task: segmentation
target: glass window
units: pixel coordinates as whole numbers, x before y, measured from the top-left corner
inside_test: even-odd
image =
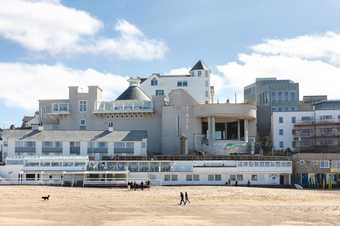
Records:
[[[155,93],[156,96],[164,96],[164,90],[156,90]]]
[[[67,111],[68,109],[68,104],[66,103],[60,103],[59,106],[59,110],[62,111]]]
[[[164,181],[170,181],[170,175],[164,175]]]
[[[59,110],[58,104],[53,104],[53,110],[54,112],[58,112]]]
[[[87,125],[86,124],[86,120],[85,119],[81,119],[80,121],[80,125],[83,126]]]
[[[237,181],[243,181],[243,175],[237,175]]]
[[[155,78],[154,77],[151,81],[151,86],[157,86],[158,84],[158,80]]]
[[[174,174],[172,175],[171,176],[171,180],[173,181],[177,181],[178,179],[178,175]]]
[[[258,180],[258,176],[256,175],[251,175],[251,180],[253,181],[257,181]]]
[[[293,116],[291,119],[291,121],[294,125],[296,122],[296,117]]]
[[[235,181],[236,180],[236,176],[234,175],[230,175],[230,179],[231,181]]]
[[[192,181],[193,179],[192,175],[186,175],[186,181]]]
[[[187,87],[188,86],[188,82],[187,81],[183,81],[182,83],[183,87]]]
[[[221,181],[222,179],[221,175],[220,174],[216,174],[215,177],[215,181]]]
[[[80,106],[79,110],[80,108],[80,112],[86,112],[87,110],[87,101],[85,100],[81,100],[80,102]]]
[[[279,123],[283,123],[284,122],[283,117],[279,117]]]
[[[182,87],[182,81],[177,81],[177,87]]]
[[[279,129],[279,135],[284,135],[284,130],[283,129]]]
[[[195,181],[199,181],[200,179],[199,175],[198,174],[194,174],[193,177],[194,182]]]
[[[199,71],[197,73],[198,77],[200,77],[202,73],[203,72]]]
[[[320,163],[320,168],[330,168],[330,161],[328,160],[321,160]]]
[[[214,175],[208,175],[208,181],[214,181]]]
[[[280,148],[284,148],[284,142],[282,141],[281,140],[279,144]]]

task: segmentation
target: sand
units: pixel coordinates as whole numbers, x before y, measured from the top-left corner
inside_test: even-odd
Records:
[[[118,188],[74,188],[39,186],[0,186],[0,225],[12,226],[23,225],[45,226],[58,225],[85,225],[92,226],[96,225],[107,226],[113,225],[117,226],[158,225],[190,225],[194,226],[205,225],[216,225],[287,226],[340,225],[340,191],[325,191],[303,190],[236,187],[153,187],[148,191],[130,191]],[[191,200],[190,204],[184,207],[178,205],[180,191],[187,191]],[[42,201],[41,196],[49,193],[52,198],[48,201]]]

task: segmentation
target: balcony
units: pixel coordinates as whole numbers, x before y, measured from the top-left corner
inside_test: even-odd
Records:
[[[49,112],[46,112],[50,115],[65,115],[70,114],[69,103],[54,103],[50,105],[52,106],[51,107]]]
[[[94,112],[95,114],[108,113],[142,113],[153,112],[153,105],[151,101],[115,101],[107,102],[103,101],[101,102],[97,102],[95,111]]]
[[[42,153],[45,154],[51,154],[49,153],[56,154],[61,154],[63,151],[62,147],[42,147]]]
[[[22,153],[27,153],[34,154],[36,151],[35,147],[15,147],[15,153],[21,154]]]
[[[330,125],[334,124],[336,125],[340,125],[340,119],[325,119],[321,120],[319,119],[315,120],[312,118],[309,120],[304,120],[296,121],[295,126],[313,126],[326,125]]]
[[[108,152],[108,148],[106,147],[91,147],[89,148],[88,149],[88,154],[93,154],[98,153],[107,154]]]

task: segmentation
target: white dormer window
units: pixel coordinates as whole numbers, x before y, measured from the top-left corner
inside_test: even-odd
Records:
[[[186,81],[177,81],[177,87],[187,87],[188,86],[188,82]]]
[[[158,84],[158,80],[155,78],[154,77],[151,81],[151,86],[157,86]]]
[[[197,72],[198,77],[201,77],[202,72],[200,71]]]

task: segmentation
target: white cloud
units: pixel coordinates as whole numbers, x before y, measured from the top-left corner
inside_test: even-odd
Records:
[[[149,60],[161,58],[165,54],[168,49],[167,45],[162,41],[156,40],[148,37],[134,25],[125,20],[118,20],[115,29],[119,34],[117,37],[99,37],[98,32],[103,26],[102,22],[86,12],[62,5],[60,1],[56,0],[2,0],[0,10],[0,36],[18,43],[24,47],[32,51],[42,51],[53,55],[66,53],[70,54],[79,53],[91,53],[115,55],[124,59],[134,59]]]
[[[304,35],[289,39],[271,39],[264,42],[256,45],[250,48],[254,51],[261,54],[276,55],[281,55],[291,57],[296,57],[306,59],[319,59],[326,60],[332,63],[336,64],[340,64],[340,34],[332,32],[326,32],[326,33],[314,35]]]
[[[0,63],[0,100],[4,102],[7,106],[22,108],[27,110],[34,111],[38,109],[38,99],[60,99],[68,97],[68,86],[77,86],[86,87],[89,85],[97,85],[103,89],[103,99],[113,100],[115,98],[128,86],[127,77],[106,73],[102,73],[92,69],[82,70],[76,70],[60,65],[34,65],[18,63]]]
[[[170,71],[165,74],[169,75],[185,75],[189,74],[189,72],[190,68],[184,67],[180,67],[182,68],[174,68],[170,70]]]
[[[290,50],[281,46],[289,46],[293,40],[287,40],[287,43],[281,40],[277,42],[273,39],[268,46],[267,43],[256,45],[255,52],[247,54],[243,53],[238,56],[238,61],[230,62],[223,65],[218,65],[217,68],[224,76],[230,87],[239,91],[238,95],[243,97],[243,87],[255,81],[256,77],[276,77],[279,79],[290,79],[300,84],[300,97],[303,95],[312,95],[325,94],[332,98],[340,98],[340,94],[338,90],[338,84],[340,84],[340,67],[334,65],[332,59],[328,56],[337,56],[337,46],[334,46],[334,52],[331,47],[326,47],[320,44],[320,40],[315,39],[315,45],[329,50],[322,53],[313,53],[302,50],[305,48]],[[332,43],[340,46],[340,39],[339,42]],[[314,43],[308,43],[310,48]],[[326,37],[328,37],[328,33],[326,33]],[[320,36],[321,39],[325,38]]]
[[[88,52],[109,54],[116,55],[124,59],[137,58],[135,59],[149,60],[162,58],[164,54],[168,51],[168,47],[164,42],[153,39],[147,37],[134,25],[125,20],[118,20],[114,29],[119,32],[119,36],[115,38],[104,38],[96,40],[94,44],[87,46],[80,46],[79,49],[82,52]]]
[[[3,0],[0,9],[0,35],[5,38],[17,42],[28,49],[36,51],[46,51],[52,54],[55,54],[63,51],[75,45],[83,36],[95,34],[102,26],[101,22],[86,12],[63,6],[62,4],[57,1],[46,1],[7,0]]]

